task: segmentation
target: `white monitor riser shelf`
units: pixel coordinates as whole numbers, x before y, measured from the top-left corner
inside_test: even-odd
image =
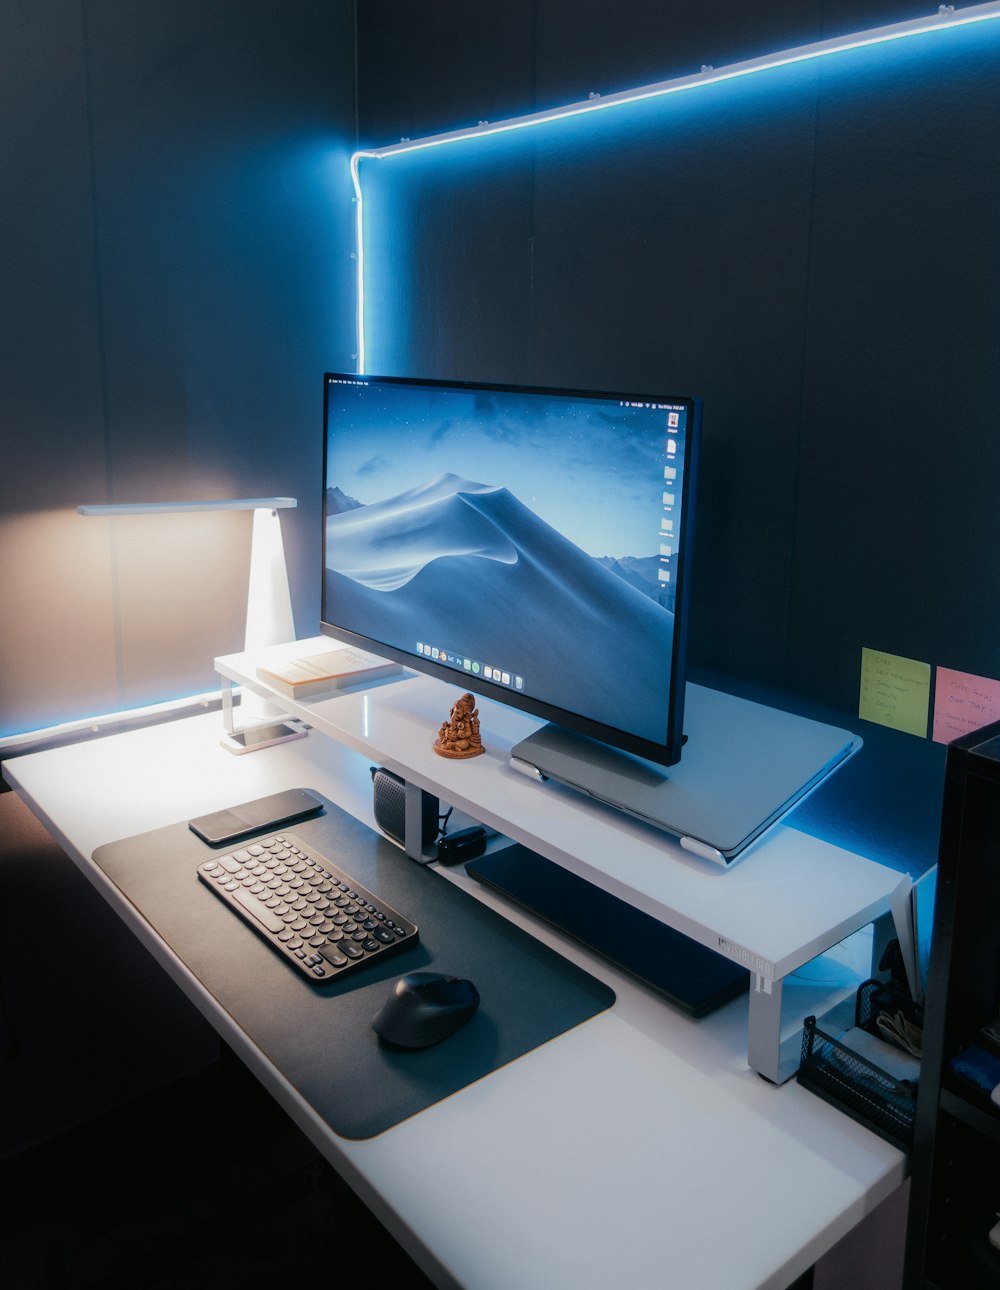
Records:
[[[478,699],[485,754],[463,762],[440,757],[432,746],[440,725],[463,688],[409,672],[404,678],[304,702],[284,697],[257,680],[256,667],[284,651],[287,656],[330,648],[330,638],[319,637],[270,650],[265,658],[243,652],[217,657],[214,664],[222,680],[224,717],[230,731],[234,719],[233,684],[270,699],[291,716],[403,778],[407,796],[407,853],[417,860],[429,860],[420,836],[421,794],[429,794],[504,837],[525,846],[750,970],[748,1061],[752,1069],[776,1084],[794,1075],[799,1063],[801,1026],[781,1015],[786,978],[857,932],[873,926],[871,966],[877,966],[912,886],[908,876],[777,822],[744,852],[739,862],[725,867],[684,849],[668,833],[554,781],[538,782],[510,767],[511,749],[542,727],[543,722],[488,699]]]

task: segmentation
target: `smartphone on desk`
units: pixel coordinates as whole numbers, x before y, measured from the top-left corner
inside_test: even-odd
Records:
[[[266,829],[275,828],[318,813],[324,808],[322,802],[304,789],[293,789],[256,799],[190,820],[189,828],[206,843],[216,846],[237,841],[241,838]]]
[[[296,721],[287,721],[252,727],[223,736],[220,742],[228,751],[238,754],[265,748],[276,744],[303,737],[308,733],[307,727]]]

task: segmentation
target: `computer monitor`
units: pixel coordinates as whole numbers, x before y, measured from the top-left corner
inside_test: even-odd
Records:
[[[657,393],[599,392],[326,372],[324,379],[324,486],[322,632],[664,766],[679,761],[682,746],[687,588],[700,408],[698,399]]]

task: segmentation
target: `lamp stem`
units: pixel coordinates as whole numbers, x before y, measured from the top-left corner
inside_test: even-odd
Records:
[[[266,508],[254,509],[245,640],[245,651],[253,653],[264,647],[295,641],[295,632],[285,557],[278,510]],[[279,708],[244,689],[241,699],[242,716],[256,720],[271,720],[282,714]]]

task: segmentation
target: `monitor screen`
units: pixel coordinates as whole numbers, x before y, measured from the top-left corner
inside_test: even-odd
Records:
[[[700,403],[693,398],[549,389],[329,373],[325,375],[322,632],[667,766],[680,758],[684,685],[685,604]]]

